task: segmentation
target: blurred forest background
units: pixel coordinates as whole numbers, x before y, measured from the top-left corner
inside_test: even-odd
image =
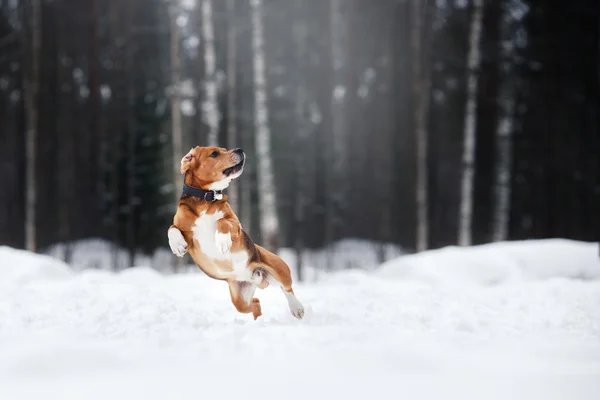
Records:
[[[166,237],[183,181],[177,170],[180,158],[195,144],[243,148],[249,157],[245,173],[228,191],[232,204],[254,241],[272,248],[321,249],[348,238],[369,240],[381,261],[387,257],[382,243],[394,244],[409,252],[451,245],[468,245],[502,240],[561,237],[590,241],[599,240],[600,202],[600,1],[590,0],[568,2],[525,0],[0,0],[0,244],[37,251],[62,243],[62,257],[70,261],[71,245],[82,239],[100,238],[131,255],[119,268],[132,264],[136,253],[150,254],[168,246]],[[276,225],[263,222],[274,216]]]

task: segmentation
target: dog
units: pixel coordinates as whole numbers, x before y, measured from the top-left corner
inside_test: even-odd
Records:
[[[238,312],[245,314],[252,313],[254,320],[262,315],[260,300],[254,297],[256,288],[264,289],[271,284],[280,286],[287,300],[291,314],[298,319],[304,318],[304,307],[296,297],[292,288],[292,279],[289,267],[280,257],[253,242],[244,230],[222,191],[228,187],[231,181],[241,176],[246,158],[242,149],[227,150],[219,147],[193,147],[181,160],[180,172],[184,175],[184,186],[172,224],[168,230],[168,242],[173,253],[180,258],[188,252],[198,267],[209,277],[228,282],[231,300]]]

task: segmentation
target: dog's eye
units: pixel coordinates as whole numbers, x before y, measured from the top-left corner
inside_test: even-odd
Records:
[[[211,158],[215,158],[221,154],[217,151],[213,151],[210,155]]]

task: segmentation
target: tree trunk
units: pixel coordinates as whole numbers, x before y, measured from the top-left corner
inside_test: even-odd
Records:
[[[425,18],[427,5],[419,0],[413,0],[412,9],[412,20],[411,39],[413,54],[412,66],[413,70],[413,93],[415,100],[414,117],[416,152],[416,203],[417,213],[416,236],[416,250],[419,252],[428,249],[429,212],[428,207],[428,134],[427,119],[429,108],[429,100],[431,81],[428,71],[425,65],[427,50]]]
[[[204,41],[204,61],[205,65],[204,92],[204,99],[202,109],[204,116],[204,120],[208,127],[208,146],[218,146],[218,133],[220,116],[218,108],[217,96],[216,67],[216,61],[214,39],[212,0],[202,0],[202,34]]]
[[[135,216],[137,206],[135,184],[136,186],[136,156],[137,158],[136,143],[137,123],[135,113],[135,91],[134,78],[130,76],[130,79],[127,96],[128,112],[127,123],[128,139],[127,173],[128,175],[127,192],[128,204],[127,231],[127,243],[129,255],[129,266],[132,267],[135,261],[136,243],[136,220]]]
[[[310,135],[307,111],[309,99],[308,90],[308,85],[304,78],[309,69],[305,62],[308,58],[307,50],[308,32],[307,22],[305,18],[302,3],[296,2],[294,6],[294,14],[296,18],[293,28],[294,59],[296,69],[294,74],[295,84],[295,118],[296,134],[293,139],[296,143],[293,201],[293,245],[297,256],[296,269],[298,281],[303,281],[303,270],[304,234],[307,199],[307,195],[310,189],[308,185],[310,184],[307,161],[305,158],[307,154],[307,143]]]
[[[476,120],[478,85],[478,77],[481,60],[481,50],[480,46],[483,11],[483,0],[474,0],[471,21],[469,37],[469,45],[467,79],[467,101],[464,120],[464,136],[462,161],[461,200],[459,214],[459,222],[458,243],[462,246],[471,246],[472,240],[473,192],[475,171],[474,167]]]
[[[62,63],[69,55],[67,49],[68,37],[68,28],[62,24],[58,24],[57,39],[56,80],[58,84],[58,95],[56,100],[58,104],[58,114],[56,118],[56,130],[60,139],[58,146],[58,153],[56,169],[58,184],[58,202],[57,206],[58,224],[58,239],[64,245],[63,260],[67,264],[71,263],[72,250],[71,241],[71,206],[73,199],[74,164],[72,160],[76,150],[73,141],[73,131],[71,122],[73,90],[73,85],[69,83],[70,69]],[[63,3],[60,8],[59,12],[65,12],[66,8]]]
[[[172,163],[173,171],[174,195],[174,199],[175,208],[183,191],[183,179],[180,174],[180,159],[184,156],[181,108],[181,69],[180,46],[180,29],[176,22],[177,18],[177,13],[171,9],[171,41],[170,46],[171,78],[171,112],[172,154],[173,158]],[[183,258],[176,257],[173,267],[175,272],[180,271],[183,266]]]
[[[127,53],[127,72],[130,74],[127,81],[127,121],[128,143],[127,170],[128,181],[127,186],[128,211],[127,224],[127,244],[129,255],[129,267],[133,266],[135,261],[136,245],[136,220],[135,216],[137,207],[135,184],[136,184],[136,162],[137,154],[136,143],[137,129],[136,106],[136,88],[135,84],[136,80],[134,69],[134,64],[135,48],[130,48]],[[133,43],[133,28],[135,19],[136,9],[135,1],[131,1],[129,12],[129,26],[128,41]]]
[[[342,206],[339,202],[346,190],[343,177],[345,169],[347,149],[346,143],[348,131],[347,100],[349,96],[347,84],[347,71],[348,58],[346,41],[349,33],[347,29],[348,23],[345,19],[345,7],[349,6],[347,1],[341,0],[331,0],[330,10],[331,38],[331,59],[333,83],[333,89],[331,93],[331,107],[332,131],[330,142],[332,155],[330,167],[326,171],[326,185],[328,193],[325,199],[325,245],[331,245],[338,235],[338,228],[343,217],[340,213]],[[329,259],[328,263],[333,262]]]
[[[270,139],[269,117],[267,101],[267,90],[265,66],[266,62],[265,56],[262,18],[263,10],[262,0],[251,0],[252,12],[252,23],[254,82],[255,108],[255,126],[256,156],[258,164],[257,174],[260,217],[260,229],[262,241],[265,247],[274,252],[278,246],[279,223],[277,214],[276,195],[274,183]]]
[[[102,177],[102,170],[105,154],[105,138],[104,140],[102,109],[100,87],[100,73],[99,68],[101,65],[99,50],[99,37],[100,9],[98,0],[89,0],[88,49],[88,75],[89,97],[88,101],[89,107],[89,130],[91,137],[89,141],[89,154],[94,157],[96,162],[90,166],[91,173],[90,177],[95,181],[97,193],[103,193],[104,189]],[[102,202],[98,199],[97,204],[98,208],[102,208]]]
[[[256,150],[255,129],[250,129],[250,125],[254,123],[254,92],[249,87],[254,84],[253,65],[247,61],[238,63],[240,83],[239,98],[240,107],[238,111],[240,124],[244,131],[240,136],[241,144],[250,160],[256,159]],[[254,196],[256,188],[256,173],[257,165],[253,162],[248,162],[244,170],[244,175],[238,181],[240,188],[240,208],[241,214],[240,221],[245,232],[255,236],[260,233],[255,204]],[[252,60],[253,53],[252,48],[253,38],[251,34],[240,34],[238,38],[240,45],[236,50],[239,60]],[[236,4],[236,18],[233,23],[239,20],[245,21],[252,11],[252,7],[249,2],[241,2],[234,0]]]
[[[493,215],[493,228],[492,233],[494,241],[502,241],[508,239],[508,233],[510,210],[511,187],[510,183],[512,158],[512,139],[514,127],[515,97],[513,82],[514,43],[512,39],[511,28],[511,18],[510,5],[505,3],[501,31],[502,39],[500,44],[501,64],[501,76],[499,102],[499,113],[496,130],[496,139],[497,157],[495,169],[495,201]]]
[[[124,33],[127,25],[124,21],[123,5],[117,0],[111,0],[109,3],[110,35],[115,39],[111,41],[109,53],[113,62],[113,67],[110,75],[111,89],[110,101],[107,105],[107,124],[112,133],[109,137],[107,154],[109,167],[107,172],[109,176],[107,186],[111,198],[109,214],[110,218],[111,256],[111,264],[114,271],[121,270],[119,253],[121,240],[120,223],[120,187],[121,179],[120,163],[122,151],[122,139],[125,132],[123,128],[124,122],[122,115],[122,110],[124,106],[122,95],[125,91],[126,83],[124,56],[124,49],[117,44],[125,41]]]
[[[25,26],[29,26],[30,37],[24,43],[30,41],[31,45],[26,52],[24,66],[25,75],[23,80],[26,120],[26,191],[25,222],[25,245],[26,249],[33,252],[37,251],[36,236],[36,216],[37,196],[36,187],[37,183],[36,174],[36,153],[39,106],[38,102],[40,67],[41,35],[41,0],[31,0],[31,14],[26,14],[30,20]]]
[[[181,111],[181,95],[180,91],[181,79],[180,37],[180,29],[176,22],[177,18],[177,14],[172,11],[171,22],[171,42],[170,46],[171,72],[171,120],[172,140],[173,162],[174,201],[176,205],[182,193],[183,184],[183,180],[180,175],[180,159],[184,156],[183,147],[182,122]]]
[[[237,128],[237,120],[236,103],[237,99],[236,92],[236,46],[237,35],[236,24],[236,11],[235,4],[236,0],[227,0],[227,11],[229,18],[227,37],[227,83],[228,87],[227,100],[227,148],[234,148],[241,147],[238,145]],[[233,210],[239,213],[239,181],[232,181],[228,190],[228,200]]]

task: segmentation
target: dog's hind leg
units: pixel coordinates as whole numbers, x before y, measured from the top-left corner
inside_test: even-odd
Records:
[[[291,314],[298,319],[302,319],[304,316],[304,307],[295,295],[292,286],[292,282],[291,273],[288,266],[284,261],[277,257],[269,260],[270,265],[263,263],[256,263],[257,265],[255,270],[263,269],[267,274],[266,280],[267,280],[272,284],[280,286],[286,298]]]
[[[253,282],[235,281],[228,282],[232,302],[238,312],[246,314],[248,313],[252,313],[255,321],[262,314],[259,298],[253,298],[257,286]]]
[[[298,319],[303,319],[305,311],[303,306],[297,298],[294,293],[292,288],[287,289],[281,286],[282,291],[283,291],[285,296],[288,303],[289,308],[292,315]]]

